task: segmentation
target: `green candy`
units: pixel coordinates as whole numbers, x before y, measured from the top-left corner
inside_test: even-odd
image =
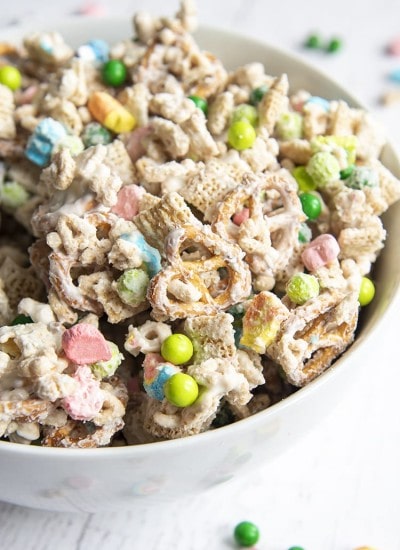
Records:
[[[148,286],[150,281],[148,273],[142,269],[133,268],[125,271],[117,280],[116,287],[117,292],[122,301],[128,305],[132,306],[136,306],[145,301]]]
[[[254,128],[258,123],[258,113],[256,108],[252,105],[246,104],[242,104],[237,107],[234,111],[232,117],[232,123],[236,122],[240,120],[245,120],[250,123]]]
[[[96,377],[100,379],[108,377],[114,375],[119,366],[123,360],[123,356],[120,352],[118,346],[112,342],[108,341],[108,345],[112,354],[112,356],[109,360],[105,361],[99,361],[91,365],[91,369],[93,373]]]
[[[183,408],[192,405],[196,400],[199,394],[199,388],[195,379],[189,375],[181,372],[173,375],[166,381],[163,388],[164,390],[165,397],[169,402],[177,407]]]
[[[317,186],[311,177],[306,170],[305,166],[298,166],[293,169],[292,174],[296,181],[297,182],[299,191],[306,192],[315,190]]]
[[[301,305],[308,301],[309,299],[317,297],[319,294],[319,284],[317,279],[315,276],[303,273],[297,273],[291,277],[286,286],[286,291],[287,295],[292,302],[296,304]]]
[[[23,186],[17,182],[7,182],[3,184],[0,183],[0,203],[4,208],[13,210],[21,206],[26,203],[30,196],[29,194]]]
[[[99,144],[106,145],[112,142],[112,135],[107,129],[97,122],[93,122],[88,124],[84,129],[81,138],[85,146],[86,147],[95,146]]]
[[[314,181],[317,187],[323,187],[333,181],[340,179],[340,166],[335,156],[328,152],[321,151],[312,155],[306,167],[307,172]]]
[[[198,108],[203,111],[203,112],[207,117],[208,111],[208,105],[207,101],[203,98],[199,96],[193,95],[189,95],[188,97],[196,106]]]
[[[312,193],[302,193],[299,197],[302,207],[303,211],[309,220],[313,220],[318,218],[322,210],[322,206],[321,201],[318,196]]]
[[[189,361],[193,354],[193,345],[191,340],[187,336],[183,334],[176,333],[167,337],[163,342],[161,348],[161,354],[164,359],[169,362],[175,365],[180,365],[185,363]]]
[[[20,71],[16,68],[12,66],[8,65],[3,65],[0,69],[0,84],[1,84],[9,88],[10,90],[15,91],[21,87],[22,77]]]
[[[243,521],[236,526],[234,530],[234,538],[237,544],[243,547],[250,547],[254,545],[258,542],[260,535],[259,529],[254,523],[247,521]]]
[[[108,61],[103,65],[101,74],[103,79],[104,83],[110,86],[117,87],[122,85],[126,81],[127,75],[127,69],[125,65],[121,60],[113,59]]]
[[[340,179],[344,180],[350,177],[355,167],[353,164],[350,165],[340,171]]]
[[[318,49],[322,48],[322,41],[320,36],[316,34],[310,34],[305,41],[304,46],[307,48],[314,49]]]
[[[361,306],[365,306],[369,304],[373,299],[375,295],[375,287],[373,282],[367,277],[362,277],[360,287],[358,300]]]
[[[23,314],[18,314],[11,323],[11,326],[13,326],[21,324],[26,324],[33,323],[33,321],[30,317]]]
[[[275,127],[278,139],[285,140],[298,139],[302,137],[303,118],[300,113],[294,112],[288,112],[282,114],[278,120]]]
[[[341,40],[338,38],[334,38],[332,39],[331,39],[327,46],[326,50],[330,53],[334,53],[338,51],[342,48],[343,44]]]
[[[291,547],[287,550],[304,550],[304,548],[299,546],[294,546],[292,547]]]
[[[251,123],[246,120],[242,119],[232,123],[228,131],[228,141],[231,146],[236,150],[241,151],[249,148],[253,145],[256,138],[256,133]]]
[[[252,105],[257,106],[258,104],[263,98],[265,94],[268,90],[269,89],[267,85],[263,85],[261,86],[256,88],[251,91],[249,100]]]

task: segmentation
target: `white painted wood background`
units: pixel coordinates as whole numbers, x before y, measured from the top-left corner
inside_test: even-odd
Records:
[[[232,548],[232,532],[236,523],[246,518],[258,524],[262,534],[257,550],[286,550],[295,544],[307,550],[352,550],[365,544],[377,550],[400,550],[399,512],[400,508],[400,364],[398,353],[400,305],[398,301],[371,341],[365,357],[365,370],[353,392],[341,401],[329,417],[322,420],[306,438],[289,448],[286,453],[257,471],[252,471],[235,481],[195,498],[174,504],[163,510],[143,510],[95,515],[44,512],[0,503],[0,550],[222,550]],[[389,83],[386,76],[389,70],[400,67],[400,59],[389,58],[382,53],[390,38],[400,35],[400,3],[396,0],[339,0],[335,2],[280,0],[272,3],[259,0],[199,0],[200,22],[237,30],[299,53],[346,85],[368,105],[385,124],[389,134],[400,149],[400,104],[389,108],[379,107],[378,98],[395,85]],[[2,0],[0,6],[0,30],[18,20],[34,24],[36,20],[75,13],[83,5],[77,0],[16,0],[9,2]],[[155,13],[173,13],[178,5],[176,0],[103,0],[102,5],[108,13],[129,15],[138,9],[146,8]],[[319,52],[307,52],[298,47],[306,36],[312,30],[319,31],[327,39],[340,34],[345,43],[342,53],[332,56]]]

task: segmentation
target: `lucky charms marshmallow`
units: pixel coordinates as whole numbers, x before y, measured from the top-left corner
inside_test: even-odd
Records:
[[[196,28],[196,10],[192,0],[183,0],[175,17],[154,17],[140,12],[133,17],[134,36],[109,45],[99,36],[72,48],[57,31],[30,33],[20,46],[0,43],[0,437],[11,442],[48,446],[83,447],[135,444],[192,435],[239,420],[274,404],[325,371],[354,340],[360,308],[372,301],[375,292],[371,268],[384,245],[386,232],[379,216],[400,197],[400,182],[379,160],[385,138],[369,114],[340,100],[329,100],[302,90],[290,91],[287,74],[273,75],[257,60],[229,71],[214,54],[199,48],[191,33]]]

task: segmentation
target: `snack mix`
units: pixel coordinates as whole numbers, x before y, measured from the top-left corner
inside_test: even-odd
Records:
[[[258,61],[228,71],[216,56],[199,48],[191,34],[196,26],[196,10],[191,0],[183,0],[174,18],[156,18],[140,12],[133,19],[135,37],[110,46],[97,37],[73,50],[57,32],[33,32],[18,47],[0,42],[0,439],[18,443],[77,448],[138,444],[193,435],[243,419],[276,403],[323,373],[354,340],[360,307],[372,299],[375,287],[368,275],[385,242],[385,231],[379,216],[400,196],[400,182],[378,160],[386,139],[369,114],[340,100],[327,100],[302,90],[290,92],[287,75],[270,76]]]

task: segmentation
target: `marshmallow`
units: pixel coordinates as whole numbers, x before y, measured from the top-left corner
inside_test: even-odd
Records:
[[[63,333],[62,340],[62,347],[67,358],[72,362],[79,365],[85,365],[92,364],[98,361],[107,361],[111,359],[112,355],[110,348],[106,340],[99,330],[92,325],[84,323],[79,323],[68,329]]]
[[[311,272],[315,271],[320,268],[330,263],[337,258],[340,252],[340,248],[336,239],[331,234],[322,234],[309,243],[303,252],[301,257],[305,267]]]

